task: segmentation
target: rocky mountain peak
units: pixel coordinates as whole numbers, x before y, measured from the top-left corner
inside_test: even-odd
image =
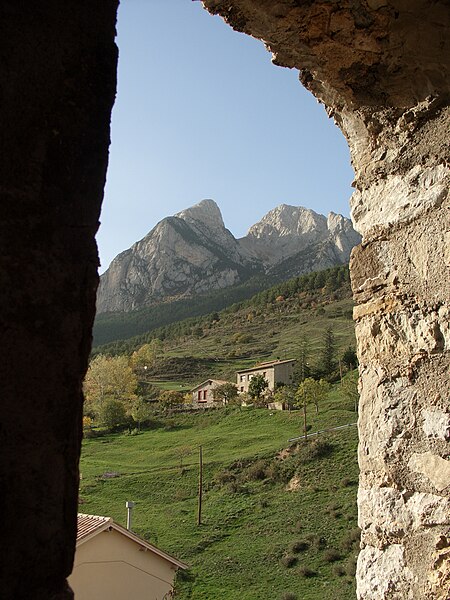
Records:
[[[324,216],[318,214],[312,210],[299,206],[294,206],[285,204],[281,204],[270,211],[257,223],[250,228],[246,237],[265,238],[267,235],[280,237],[305,235],[312,231],[320,231],[325,232],[326,228],[326,220]]]
[[[197,204],[161,221],[141,240],[115,258],[108,269],[101,277],[97,300],[98,312],[132,310],[158,302],[192,296],[242,283],[256,274],[266,273],[278,280],[348,262],[352,247],[361,241],[359,235],[353,230],[350,220],[332,212],[326,217],[304,207],[281,204],[267,213],[261,220],[250,228],[246,236],[238,240],[225,227],[220,209],[212,199],[205,199]]]
[[[217,229],[224,229],[225,227],[220,209],[214,200],[210,199],[205,199],[194,205],[174,215],[174,216],[179,218],[190,224],[205,226],[212,230]]]

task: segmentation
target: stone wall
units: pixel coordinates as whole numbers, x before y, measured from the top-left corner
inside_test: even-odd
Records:
[[[358,597],[362,600],[395,599],[442,599],[450,597],[450,523],[448,446],[450,439],[449,299],[450,295],[449,145],[450,139],[450,9],[446,1],[354,0],[324,1],[204,0],[205,8],[222,16],[233,27],[265,41],[277,65],[298,68],[302,83],[324,103],[348,140],[355,174],[354,193],[351,200],[352,218],[364,241],[353,252],[351,267],[360,371],[359,461],[360,465],[359,514],[362,540],[357,572]]]

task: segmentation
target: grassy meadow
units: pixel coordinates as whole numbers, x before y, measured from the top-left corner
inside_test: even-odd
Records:
[[[126,519],[125,500],[136,501],[132,527],[138,534],[188,563],[191,569],[178,577],[175,598],[199,600],[313,600],[342,600],[354,598],[354,559],[357,553],[356,498],[358,472],[356,455],[357,437],[356,426],[323,435],[294,445],[287,440],[302,434],[303,416],[300,411],[281,412],[250,408],[238,409],[225,408],[194,414],[155,415],[151,428],[136,435],[112,434],[84,440],[81,462],[80,512],[108,515],[123,524]],[[313,406],[308,413],[310,432],[354,422],[353,406],[340,395],[339,386],[334,386],[316,414]],[[204,472],[202,525],[197,525],[198,452],[200,444],[203,449]]]

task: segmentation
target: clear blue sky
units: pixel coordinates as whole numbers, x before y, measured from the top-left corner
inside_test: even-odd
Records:
[[[240,237],[269,210],[282,203],[305,206],[324,214],[333,211],[348,215],[353,174],[344,137],[324,109],[298,81],[298,72],[274,66],[262,42],[234,31],[219,18],[209,15],[198,1],[184,0],[121,0],[118,19],[119,72],[117,97],[112,116],[112,142],[100,231],[97,236],[103,272],[117,254],[143,237],[161,219],[207,198],[213,198],[221,209],[225,224],[236,237]]]

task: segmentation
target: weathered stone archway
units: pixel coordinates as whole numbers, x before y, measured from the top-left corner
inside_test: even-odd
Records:
[[[355,312],[361,372],[360,454],[360,518],[364,540],[358,568],[358,591],[360,598],[445,598],[448,590],[450,543],[448,499],[449,471],[448,453],[449,327],[449,233],[448,206],[450,11],[446,0],[221,0],[203,0],[209,11],[221,14],[233,27],[265,41],[279,64],[300,69],[302,83],[326,105],[348,139],[355,173],[355,191],[352,201],[353,217],[365,240],[353,255],[351,271],[357,305]],[[117,1],[50,0],[27,14],[15,0],[4,0],[1,9],[2,22],[9,25],[0,39],[0,95],[2,103],[2,226],[0,268],[2,286],[0,321],[3,356],[1,364],[3,409],[0,433],[3,451],[0,459],[3,548],[0,588],[5,598],[70,598],[65,579],[71,568],[74,544],[81,409],[81,382],[87,365],[97,277],[96,232],[106,170],[110,113],[114,97],[117,53],[113,42]]]

